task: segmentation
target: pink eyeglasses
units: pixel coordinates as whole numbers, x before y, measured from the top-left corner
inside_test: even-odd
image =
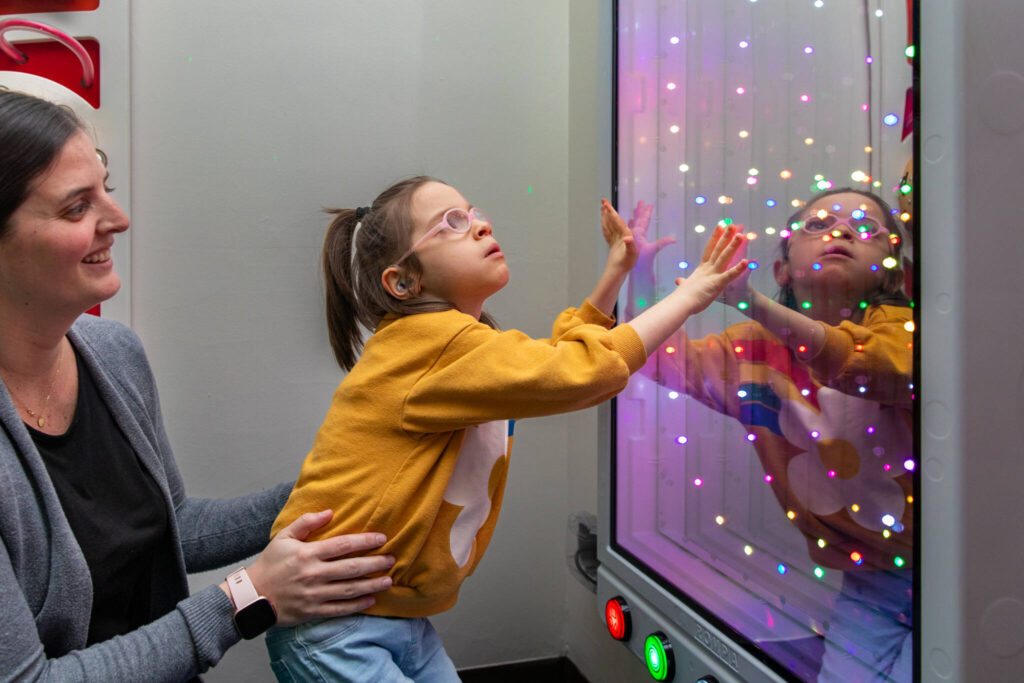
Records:
[[[442,221],[429,230],[416,242],[393,265],[398,265],[416,250],[419,246],[445,229],[448,229],[457,234],[463,234],[469,231],[474,220],[479,220],[490,225],[491,221],[479,208],[473,207],[468,210],[458,208],[453,208],[448,210],[443,214]]]

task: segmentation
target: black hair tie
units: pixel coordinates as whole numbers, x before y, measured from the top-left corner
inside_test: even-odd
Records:
[[[370,212],[370,207],[360,207],[356,209],[355,216],[357,220],[361,220],[366,214]]]

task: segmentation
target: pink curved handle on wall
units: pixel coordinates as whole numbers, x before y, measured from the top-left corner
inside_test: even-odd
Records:
[[[51,26],[38,22],[18,19],[0,20],[0,50],[17,63],[22,64],[28,61],[28,57],[9,43],[3,33],[11,30],[32,30],[41,32],[49,35],[72,51],[78,57],[83,69],[82,87],[87,88],[92,87],[95,77],[95,68],[91,58],[82,44],[69,35]]]

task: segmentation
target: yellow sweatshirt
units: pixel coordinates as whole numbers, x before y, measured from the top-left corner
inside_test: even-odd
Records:
[[[385,318],[365,345],[361,358],[341,383],[289,499],[272,527],[272,536],[304,513],[330,508],[336,512],[331,523],[317,532],[316,538],[365,531],[383,532],[389,541],[375,553],[391,553],[398,560],[390,572],[394,587],[376,595],[376,604],[366,612],[381,616],[424,617],[454,607],[461,582],[476,568],[491,538],[500,508],[507,474],[510,433],[508,420],[567,412],[597,405],[624,389],[630,375],[644,365],[647,353],[635,331],[628,324],[609,329],[614,321],[586,302],[581,308],[565,310],[554,323],[551,339],[535,340],[518,331],[497,331],[456,310]]]

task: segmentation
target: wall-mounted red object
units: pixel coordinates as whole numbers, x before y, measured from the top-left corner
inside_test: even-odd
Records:
[[[29,58],[25,63],[19,63],[4,54],[0,53],[0,70],[27,73],[52,80],[76,93],[97,110],[100,106],[100,45],[95,39],[78,39],[92,60],[96,74],[94,83],[88,89],[82,86],[82,66],[77,57],[63,45],[55,40],[37,40],[12,42],[13,46]]]
[[[100,0],[0,0],[0,14],[16,14],[50,12],[90,11],[98,8]]]

